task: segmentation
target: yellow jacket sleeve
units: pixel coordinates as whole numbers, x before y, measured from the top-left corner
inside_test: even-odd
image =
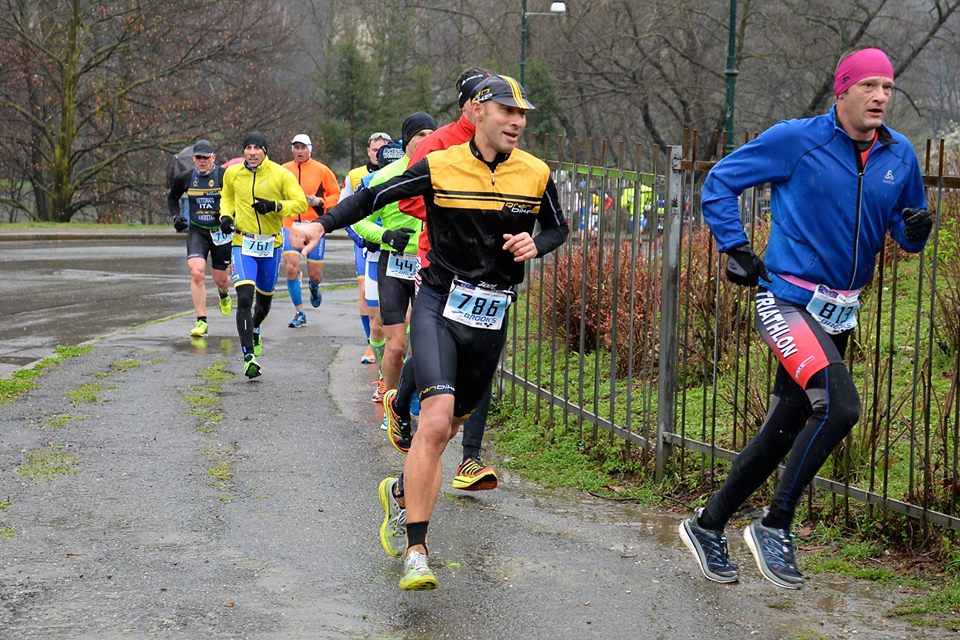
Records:
[[[284,217],[295,217],[305,212],[308,206],[305,195],[302,188],[293,174],[289,171],[278,166],[275,174],[280,177],[280,188],[277,200],[282,203],[282,207],[281,212]]]

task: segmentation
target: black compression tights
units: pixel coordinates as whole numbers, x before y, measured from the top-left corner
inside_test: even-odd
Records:
[[[468,457],[479,458],[481,454],[482,440],[487,420],[491,398],[492,382],[482,397],[477,408],[464,424],[462,440],[463,452],[463,460]],[[393,406],[398,415],[403,418],[410,418],[410,404],[416,389],[412,357],[408,357],[403,365]]]
[[[253,329],[260,327],[263,321],[268,315],[272,301],[272,296],[256,292],[254,285],[241,285],[236,287],[237,301],[237,314],[236,321],[242,349],[244,355],[253,353]],[[256,298],[256,304],[254,309],[254,298]]]
[[[409,418],[410,414],[410,407],[413,396],[417,391],[416,386],[412,356],[408,356],[403,363],[393,407],[399,415],[404,418]]]
[[[805,391],[779,366],[768,413],[759,431],[737,457],[722,488],[712,498],[700,518],[700,526],[721,531],[737,509],[777,468],[782,459],[790,453],[768,512],[763,521],[763,525],[789,530],[796,507],[804,490],[834,449],[850,431],[859,418],[859,397],[851,375],[844,364],[836,362],[812,376]]]

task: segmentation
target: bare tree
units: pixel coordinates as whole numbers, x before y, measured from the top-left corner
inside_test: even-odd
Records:
[[[67,221],[84,208],[94,206],[101,210],[120,204],[137,192],[137,183],[130,184],[131,166],[143,166],[149,155],[210,127],[229,105],[238,109],[233,116],[243,118],[249,107],[270,105],[271,90],[262,83],[257,90],[257,61],[266,62],[269,50],[258,36],[259,30],[276,26],[263,19],[264,5],[257,1],[209,1],[199,13],[194,4],[175,0],[145,0],[134,4],[120,0],[59,0],[45,3],[5,0],[0,15],[0,35],[9,48],[0,89],[0,111],[5,135],[0,138],[0,153],[10,156],[14,176],[26,179],[32,188],[33,206],[11,199],[6,204],[35,212],[36,219]]]

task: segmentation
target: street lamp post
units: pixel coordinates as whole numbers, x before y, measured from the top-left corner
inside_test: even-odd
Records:
[[[734,118],[735,86],[737,73],[735,49],[736,45],[736,0],[730,0],[728,36],[728,48],[727,65],[725,70],[726,82],[726,116],[725,120],[726,136],[726,153],[732,152],[734,148]]]
[[[528,40],[527,17],[531,15],[548,15],[559,16],[566,13],[566,7],[565,2],[553,2],[551,3],[549,12],[527,12],[527,0],[522,0],[520,31],[520,48],[519,81],[521,86],[525,86],[526,51]]]

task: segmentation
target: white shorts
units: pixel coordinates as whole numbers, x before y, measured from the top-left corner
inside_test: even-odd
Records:
[[[364,281],[364,293],[365,301],[368,307],[379,307],[378,286],[378,264],[380,251],[375,252],[366,252],[366,271]]]

